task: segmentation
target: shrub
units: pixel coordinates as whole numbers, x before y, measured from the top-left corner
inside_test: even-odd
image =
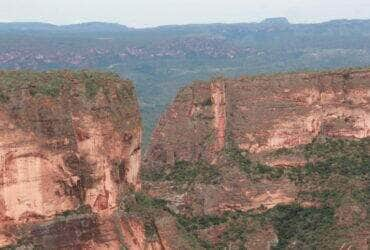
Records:
[[[143,169],[141,172],[141,179],[145,181],[153,182],[162,181],[166,179],[166,175],[167,175],[164,169],[162,168],[157,168],[153,169]]]
[[[175,163],[175,166],[168,167],[167,169],[156,169],[144,170],[142,173],[142,178],[147,181],[164,181],[164,180],[173,182],[177,184],[190,184],[194,183],[215,184],[219,183],[222,177],[219,171],[216,166],[212,166],[204,162],[198,162],[194,163],[183,161],[179,161]]]
[[[97,82],[93,75],[90,75],[85,81],[85,94],[88,99],[93,99],[97,94],[101,87]]]
[[[137,192],[127,197],[123,200],[124,206],[124,210],[129,214],[134,214],[141,217],[143,220],[145,232],[146,237],[150,239],[157,237],[155,222],[154,224],[154,219],[157,213],[163,210],[166,210],[166,206],[167,202],[163,200],[149,197],[145,193]]]
[[[187,231],[194,231],[207,228],[224,223],[227,221],[225,217],[214,216],[212,215],[208,215],[201,217],[196,217],[188,218],[184,216],[177,215],[177,219],[178,223],[182,225]]]
[[[166,180],[173,181],[177,183],[192,183],[198,175],[198,169],[197,169],[187,162],[181,161],[175,163],[175,165],[171,171],[166,177]]]
[[[5,103],[9,101],[9,97],[2,92],[0,90],[0,103]]]
[[[263,178],[274,179],[278,179],[282,177],[284,173],[284,170],[280,168],[273,168],[260,163],[251,161],[247,156],[247,153],[240,150],[234,147],[231,147],[226,149],[226,156],[231,160],[238,165],[241,171],[245,173],[252,179],[259,179]]]
[[[334,223],[334,210],[328,207],[322,208],[302,208],[297,205],[291,205],[287,206],[279,206],[271,211],[271,216],[274,226],[277,231],[279,241],[275,249],[287,249],[293,243],[295,248],[320,249],[320,244],[322,240],[322,236],[327,232]]]

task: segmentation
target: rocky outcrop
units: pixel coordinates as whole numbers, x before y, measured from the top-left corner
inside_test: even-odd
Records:
[[[127,218],[123,215],[120,220],[120,225],[122,232],[125,237],[124,238],[125,245],[126,245],[128,249],[133,249],[133,250],[137,249],[160,250],[164,249],[164,247],[160,241],[161,240],[152,241],[148,239],[147,238],[145,234],[145,227],[140,219],[132,217],[133,218]]]
[[[201,247],[219,249],[270,249],[275,246],[280,249],[298,249],[302,248],[323,249],[329,248],[346,249],[353,248],[368,249],[370,227],[368,221],[369,173],[370,147],[370,69],[314,73],[300,73],[230,79],[217,78],[209,82],[196,82],[181,90],[159,122],[154,132],[143,166],[143,188],[151,198],[166,201],[166,209],[201,243]],[[178,234],[173,231],[170,237],[174,237]],[[340,225],[347,229],[341,231]],[[347,212],[341,212],[345,207]]]
[[[8,245],[38,248],[70,248],[118,249],[120,244],[120,238],[115,229],[114,212],[117,208],[122,186],[140,188],[139,180],[141,128],[138,106],[132,83],[120,79],[117,75],[84,71],[78,72],[70,72],[66,71],[37,73],[13,71],[15,72],[0,72],[0,160],[0,248]]]
[[[306,73],[226,79],[218,78],[209,83],[197,82],[183,89],[161,119],[155,131],[141,172],[141,127],[137,101],[132,84],[114,75],[87,71],[75,72],[64,71],[39,73],[25,72],[0,72],[0,248],[40,249],[179,249],[270,249],[275,246],[280,249],[310,248],[314,249],[339,248],[352,248],[367,249],[370,232],[368,200],[370,196],[369,172],[370,150],[370,70],[350,70],[324,73]]]
[[[215,136],[214,145],[214,151],[217,152],[221,151],[224,147],[225,146],[226,132],[226,97],[225,84],[221,82],[222,83],[216,82],[212,83],[211,86],[211,92],[212,98],[211,100],[213,104],[214,120],[214,132]]]
[[[202,83],[196,83],[182,90],[161,120],[154,132],[148,155],[148,162],[158,162],[171,164],[176,161],[197,161],[202,158],[212,162],[212,156],[222,149],[226,139],[228,143],[233,143],[237,148],[255,155],[263,155],[284,148],[288,149],[311,143],[317,136],[325,136],[339,138],[367,138],[370,134],[370,86],[369,82],[370,70],[354,70],[325,73],[301,73],[272,76],[244,77],[237,79],[215,79],[210,84]],[[275,159],[267,162],[273,165],[295,164],[300,165],[301,159]]]

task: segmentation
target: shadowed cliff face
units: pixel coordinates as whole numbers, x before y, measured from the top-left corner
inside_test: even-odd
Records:
[[[91,72],[69,72],[65,71],[44,73],[18,72],[0,72],[0,222],[0,246],[12,245],[47,248],[72,248],[76,247],[119,248],[119,236],[115,231],[113,215],[118,206],[117,202],[122,186],[140,188],[140,182],[137,175],[140,167],[140,157],[141,127],[138,106],[131,82],[121,80],[116,75]]]
[[[152,136],[152,140],[143,165],[143,188],[151,198],[165,201],[165,210],[169,210],[182,226],[205,248],[209,247],[235,249],[269,249],[273,246],[283,249],[318,248],[351,248],[368,249],[370,231],[368,198],[370,194],[370,141],[370,70],[346,70],[333,72],[288,74],[271,76],[247,77],[236,79],[214,79],[210,83],[202,82],[195,83],[183,89],[160,120]],[[344,219],[344,209],[350,218],[341,229],[339,225]]]

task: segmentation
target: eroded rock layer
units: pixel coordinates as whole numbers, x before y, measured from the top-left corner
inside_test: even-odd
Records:
[[[299,73],[229,79],[218,78],[208,82],[197,82],[181,90],[160,121],[152,136],[152,140],[143,165],[142,179],[147,198],[137,194],[136,203],[126,203],[127,210],[138,207],[147,212],[147,216],[140,216],[146,228],[155,228],[152,234],[160,238],[161,230],[158,221],[168,211],[177,221],[178,227],[187,232],[186,239],[192,239],[192,249],[304,249],[368,249],[370,240],[370,208],[369,204],[370,190],[370,69],[314,73]],[[172,244],[166,249],[184,249]],[[173,231],[172,236],[180,234]]]
[[[157,162],[171,164],[176,161],[197,161],[201,159],[211,160],[213,155],[223,149],[226,141],[234,143],[237,148],[256,155],[265,154],[283,148],[287,149],[310,143],[319,136],[325,136],[339,138],[358,139],[370,136],[370,70],[356,70],[324,73],[301,73],[271,76],[245,77],[238,79],[214,79],[210,84],[204,83],[195,83],[182,90],[159,123],[153,134],[147,160],[153,164]],[[286,159],[282,158],[269,161],[270,165],[301,165],[300,159]]]
[[[370,70],[348,70],[326,73],[306,73],[226,79],[218,78],[209,83],[195,83],[182,90],[158,124],[141,171],[141,127],[137,101],[131,83],[120,79],[115,75],[85,71],[77,72],[64,71],[44,73],[18,72],[0,72],[0,248],[21,249],[190,249],[340,249],[368,249],[370,240],[370,138],[369,134],[370,94]]]
[[[128,81],[121,80],[117,75],[85,71],[77,72],[62,71],[39,73],[13,71],[15,72],[0,72],[0,243],[0,247],[11,246],[51,249],[93,248],[97,249],[104,248],[119,249],[120,237],[113,218],[122,185],[140,189],[140,182],[138,176],[140,161],[141,126],[138,105],[132,84]]]

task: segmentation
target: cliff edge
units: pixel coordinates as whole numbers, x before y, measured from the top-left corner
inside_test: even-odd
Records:
[[[140,181],[138,177],[140,162],[141,125],[138,104],[132,83],[121,79],[115,74],[86,71],[73,72],[61,71],[39,73],[22,71],[0,71],[0,231],[0,247],[19,247],[49,249],[76,249],[80,248],[107,249],[118,249],[121,243],[121,235],[115,224],[115,212],[118,207],[119,196],[123,189],[140,189]]]
[[[138,104],[132,83],[113,74],[88,71],[60,71],[39,73],[22,71],[0,71],[0,248],[13,249],[197,249],[368,249],[370,240],[370,94],[370,69],[325,72],[284,74],[233,79],[217,78],[207,82],[196,82],[183,89],[159,121],[146,156],[141,165],[141,125]]]
[[[165,205],[163,209],[171,212],[178,222],[202,248],[253,249],[268,249],[275,247],[282,249],[310,248],[315,249],[368,249],[370,236],[369,207],[367,200],[370,196],[370,69],[360,69],[325,72],[283,74],[251,77],[247,76],[236,79],[217,78],[207,82],[196,82],[181,90],[159,122],[152,136],[152,140],[144,162],[142,176],[144,189],[152,199],[161,200]]]

